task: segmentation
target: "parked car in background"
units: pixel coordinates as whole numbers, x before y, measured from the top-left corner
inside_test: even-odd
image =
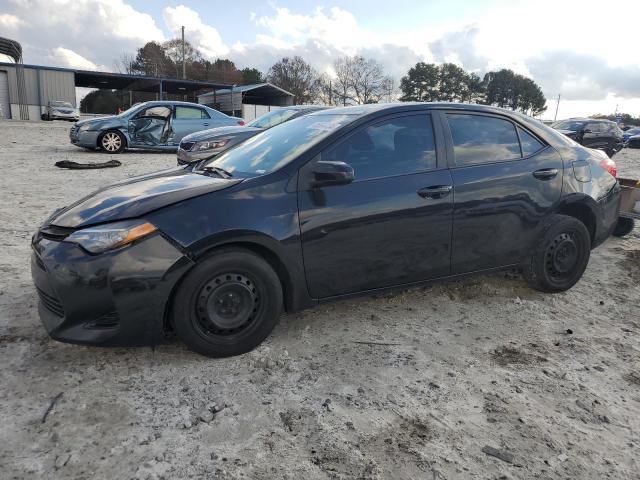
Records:
[[[627,130],[623,132],[623,141],[626,146],[633,148],[640,148],[640,127],[632,127]]]
[[[624,144],[623,139],[623,133],[616,123],[611,121],[602,119],[580,118],[571,119],[558,121],[551,125],[554,129],[559,131],[583,146],[604,151],[610,158],[623,148]]]
[[[269,335],[283,309],[290,313],[325,301],[504,268],[522,268],[531,287],[548,293],[568,290],[582,277],[592,250],[608,238],[618,219],[621,188],[613,175],[616,164],[602,152],[580,146],[558,132],[522,114],[482,105],[442,103],[356,106],[318,111],[271,128],[193,169],[176,168],[130,179],[100,190],[52,214],[33,236],[31,272],[40,299],[39,312],[47,332],[55,339],[79,344],[134,345],[154,343],[174,333],[196,352],[215,357],[239,354],[253,349]]]
[[[99,149],[106,153],[117,154],[126,149],[141,149],[165,151],[176,151],[183,137],[194,132],[220,126],[245,125],[243,120],[228,116],[207,106],[186,102],[162,101],[153,101],[137,104],[117,115],[90,119],[79,121],[71,128],[70,135],[71,143],[77,146],[92,149]]]
[[[179,164],[187,164],[217,155],[267,129],[309,113],[328,108],[314,105],[299,105],[295,106],[278,108],[255,119],[243,127],[236,126],[228,127],[222,127],[206,130],[189,135],[183,138],[178,149],[177,158]]]
[[[70,103],[62,101],[51,101],[47,103],[45,111],[42,115],[42,120],[65,120],[77,122],[80,119],[79,110]]]

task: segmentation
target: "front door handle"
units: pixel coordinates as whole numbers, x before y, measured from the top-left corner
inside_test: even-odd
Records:
[[[203,126],[209,126],[209,123],[203,123]]]
[[[556,177],[558,173],[558,169],[554,168],[548,168],[546,169],[541,169],[534,172],[533,171],[533,176],[538,179],[543,180],[548,180],[553,178]]]
[[[443,197],[447,195],[452,191],[453,187],[450,185],[437,185],[423,188],[417,191],[417,194],[423,198],[430,199],[438,199]]]

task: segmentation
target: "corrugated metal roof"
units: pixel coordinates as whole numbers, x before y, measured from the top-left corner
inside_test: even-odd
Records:
[[[259,89],[271,90],[275,93],[288,96],[295,96],[291,93],[277,86],[267,82],[264,83],[247,85],[241,85],[237,86],[232,89],[228,88],[216,90],[216,95],[231,93],[243,93]],[[203,94],[199,96],[212,96],[215,94],[212,92],[210,93]]]

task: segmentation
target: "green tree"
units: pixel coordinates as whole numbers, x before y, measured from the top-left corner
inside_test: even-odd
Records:
[[[256,84],[263,83],[265,80],[262,73],[258,69],[254,68],[248,68],[248,67],[241,70],[240,72],[242,76],[243,82],[241,83],[248,84]]]
[[[167,56],[163,46],[161,44],[152,41],[147,43],[142,47],[138,49],[135,59],[131,63],[129,70],[133,73],[151,76],[169,76],[173,68],[171,61]]]
[[[496,72],[488,72],[484,77],[483,82],[486,92],[485,103],[487,104],[519,111],[533,115],[538,115],[546,110],[546,100],[542,91],[538,85],[531,79],[507,69],[503,69]]]
[[[406,75],[401,79],[400,88],[402,94],[400,101],[408,101],[427,102],[439,100],[439,72],[438,67],[434,64],[429,64],[422,62],[418,62],[414,67],[410,68]]]

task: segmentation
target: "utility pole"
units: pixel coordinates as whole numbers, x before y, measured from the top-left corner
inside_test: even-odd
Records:
[[[557,119],[557,117],[559,106],[561,96],[559,93],[558,96],[556,110],[554,118],[554,123]]]
[[[186,75],[185,56],[185,33],[184,35],[185,27],[183,26],[181,27],[182,37],[182,78],[186,80]]]

